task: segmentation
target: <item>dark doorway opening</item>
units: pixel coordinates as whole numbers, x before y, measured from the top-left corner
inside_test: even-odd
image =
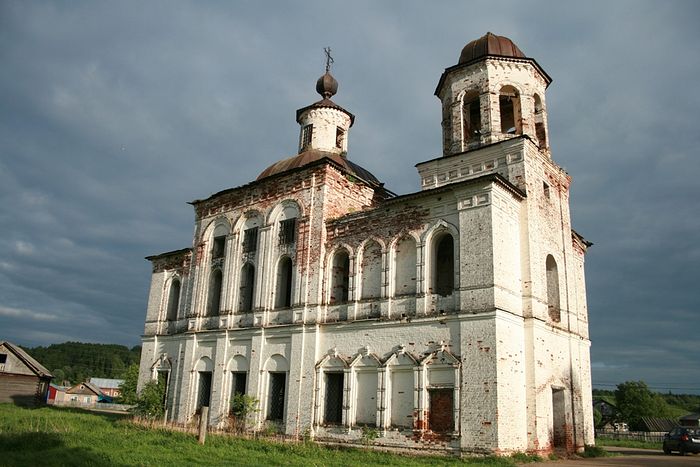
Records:
[[[338,424],[342,423],[343,384],[344,380],[344,373],[327,373],[326,376],[325,411],[325,422],[331,424]]]
[[[199,373],[199,383],[198,388],[197,407],[197,413],[201,412],[201,407],[205,406],[209,407],[210,403],[212,375],[212,372],[204,371]]]

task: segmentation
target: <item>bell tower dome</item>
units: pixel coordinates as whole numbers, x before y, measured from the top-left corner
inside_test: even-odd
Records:
[[[322,99],[306,107],[297,110],[296,119],[300,125],[299,154],[309,150],[319,150],[339,154],[343,156],[347,155],[347,137],[349,129],[354,122],[354,115],[333,102],[330,98],[338,92],[338,82],[330,73],[330,65],[333,60],[330,55],[330,49],[326,47],[326,71],[316,82],[316,91],[321,95]]]
[[[545,91],[552,80],[535,60],[526,56],[515,43],[506,37],[489,33],[467,44],[462,50],[457,64],[444,70],[434,94],[442,101],[443,155],[447,156],[464,152],[489,144],[519,136],[527,136],[537,144],[541,150],[547,153],[549,149],[545,100]]]

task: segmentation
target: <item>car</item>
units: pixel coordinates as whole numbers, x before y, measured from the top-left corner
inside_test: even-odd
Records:
[[[672,451],[678,451],[680,455],[684,455],[687,453],[700,453],[700,428],[686,427],[676,427],[664,436],[663,447],[663,452],[670,455]]]

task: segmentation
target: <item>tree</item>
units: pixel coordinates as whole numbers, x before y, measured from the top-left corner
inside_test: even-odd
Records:
[[[124,381],[120,386],[121,393],[119,402],[125,404],[136,404],[137,400],[137,388],[139,373],[139,364],[133,364],[128,367],[123,377]]]
[[[138,395],[136,401],[136,406],[134,409],[134,413],[141,416],[152,419],[162,417],[164,413],[164,406],[163,401],[164,397],[165,385],[155,380],[147,382]]]
[[[642,381],[628,381],[618,385],[615,394],[616,402],[619,413],[620,421],[626,422],[631,430],[637,431],[646,429],[641,417],[664,417],[669,416],[669,409],[666,403],[660,395],[649,390],[648,386]]]

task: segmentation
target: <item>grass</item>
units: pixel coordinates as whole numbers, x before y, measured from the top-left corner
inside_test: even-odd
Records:
[[[662,442],[645,441],[633,440],[618,440],[600,437],[596,438],[596,446],[605,446],[624,447],[646,449],[654,449],[658,450],[661,449]]]
[[[583,453],[581,453],[581,457],[587,458],[604,457],[609,457],[613,455],[608,452],[600,446],[586,445],[584,449]]]
[[[20,408],[10,404],[0,404],[0,466],[40,465],[45,466],[85,466],[220,465],[254,466],[269,465],[314,466],[409,466],[452,465],[513,466],[532,459],[493,457],[466,459],[446,457],[409,457],[362,449],[331,449],[312,443],[278,443],[209,435],[204,446],[198,445],[195,436],[183,433],[143,427],[120,415],[90,413],[74,409],[46,407],[36,409]]]

